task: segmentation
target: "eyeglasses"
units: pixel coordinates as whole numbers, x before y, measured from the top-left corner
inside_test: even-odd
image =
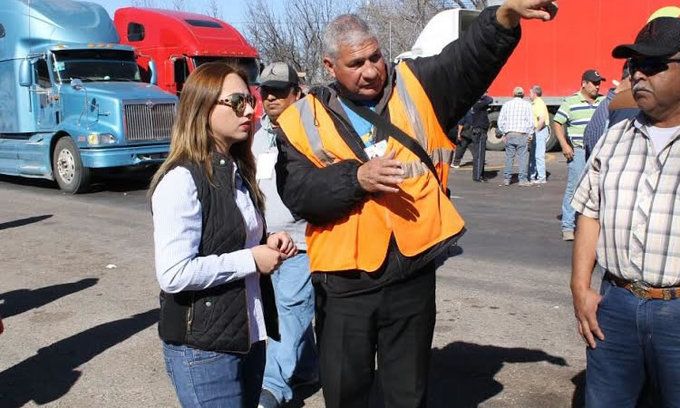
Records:
[[[660,72],[664,71],[668,68],[668,64],[675,62],[680,62],[680,58],[628,58],[628,64],[631,75],[638,71],[639,71],[647,75],[653,75]]]
[[[256,98],[250,94],[238,93],[233,93],[222,99],[217,100],[216,104],[227,106],[233,109],[235,113],[238,117],[244,116],[245,111],[248,104],[252,108],[254,108],[256,104]]]

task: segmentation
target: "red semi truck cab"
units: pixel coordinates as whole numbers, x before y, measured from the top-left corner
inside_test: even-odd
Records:
[[[251,91],[258,100],[256,111],[256,119],[262,116],[262,108],[257,81],[260,69],[259,55],[256,49],[248,43],[244,36],[232,26],[218,19],[195,13],[158,9],[131,7],[117,9],[114,15],[114,23],[120,37],[121,43],[135,47],[137,54],[137,60],[144,80],[155,84],[167,91],[179,95],[189,74],[203,63],[214,61],[226,61],[240,65],[247,73]]]

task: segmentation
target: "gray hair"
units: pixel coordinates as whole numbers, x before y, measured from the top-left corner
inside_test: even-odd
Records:
[[[535,95],[541,97],[542,95],[542,90],[541,86],[537,85],[533,85],[531,88],[531,89]]]
[[[343,14],[332,20],[327,26],[323,35],[323,41],[324,55],[333,58],[337,58],[341,45],[352,46],[360,45],[366,41],[374,39],[377,41],[377,36],[365,21],[356,14]]]

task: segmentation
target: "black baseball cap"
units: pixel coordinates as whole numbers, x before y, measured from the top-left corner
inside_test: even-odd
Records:
[[[605,81],[607,80],[599,74],[601,73],[594,69],[590,69],[585,71],[582,75],[582,81],[596,82]]]
[[[680,19],[673,17],[658,17],[647,23],[638,34],[633,44],[625,44],[615,47],[611,55],[615,58],[648,57],[667,57],[675,54],[680,51]]]
[[[260,74],[260,85],[265,87],[274,88],[286,88],[299,85],[299,77],[297,71],[290,65],[284,62],[274,62],[274,63],[267,65]]]

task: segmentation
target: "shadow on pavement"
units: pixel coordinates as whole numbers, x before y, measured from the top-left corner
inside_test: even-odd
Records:
[[[571,381],[575,386],[574,394],[573,395],[571,408],[581,408],[585,406],[585,370],[583,370],[571,379]]]
[[[3,223],[0,223],[0,230],[20,227],[34,223],[36,223],[52,217],[52,214],[46,214],[48,215],[34,216],[16,220]]]
[[[475,407],[501,392],[504,386],[493,378],[502,368],[505,363],[520,363],[545,361],[553,365],[566,366],[566,362],[563,358],[548,354],[541,350],[521,348],[509,348],[481,345],[463,342],[454,342],[441,349],[432,349],[432,362],[430,372],[428,407],[452,408]]]
[[[4,408],[22,407],[32,401],[39,405],[50,403],[65,395],[76,382],[81,374],[78,367],[92,359],[109,348],[114,346],[156,323],[159,316],[159,309],[155,309],[130,317],[102,324],[57,342],[39,350],[37,354],[0,373],[0,399]]]
[[[109,168],[105,170],[99,169],[92,172],[92,178],[90,188],[84,194],[101,192],[105,191],[114,192],[128,192],[144,190],[148,189],[150,181],[158,166],[156,165],[149,165],[141,168]],[[0,175],[0,182],[4,182],[20,186],[41,188],[53,192],[60,193],[57,183],[54,181],[45,179]]]
[[[58,190],[57,183],[51,180],[39,178],[35,178],[14,176],[4,175],[0,175],[0,182],[5,182],[16,185],[37,187],[44,188],[50,190]]]
[[[123,193],[126,192],[139,191],[148,189],[152,177],[157,169],[157,166],[153,165],[143,168],[119,168],[109,169],[105,172],[99,171],[92,184],[89,193],[95,193],[103,191]]]
[[[23,313],[34,308],[38,308],[58,299],[96,285],[98,282],[98,278],[87,278],[75,282],[55,285],[45,287],[36,289],[20,289],[0,294],[0,316],[6,318]]]

